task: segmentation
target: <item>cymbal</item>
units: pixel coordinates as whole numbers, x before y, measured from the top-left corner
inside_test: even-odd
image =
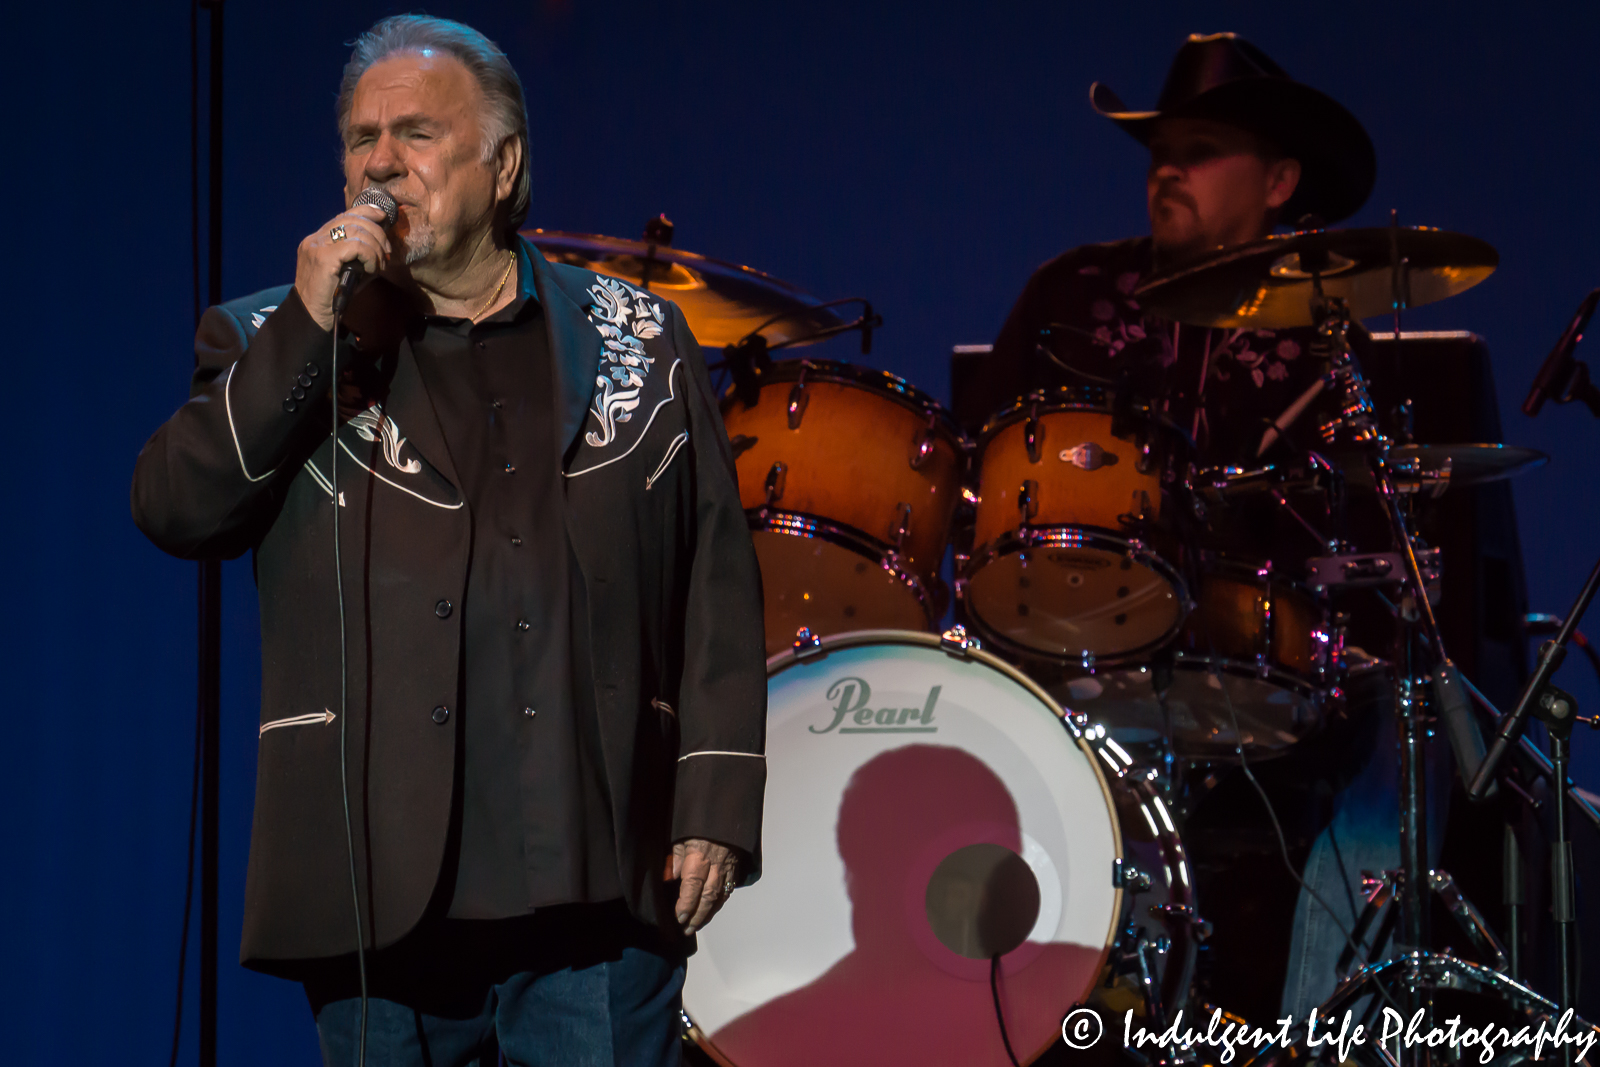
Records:
[[[1453,486],[1476,485],[1503,480],[1547,463],[1548,455],[1532,448],[1490,443],[1427,445],[1416,444],[1391,446],[1387,455],[1388,465],[1397,481],[1430,483],[1444,481]]]
[[[1313,267],[1327,296],[1344,298],[1356,320],[1393,311],[1393,263],[1396,250],[1404,261],[1405,307],[1416,307],[1452,296],[1482,282],[1498,265],[1498,253],[1486,242],[1469,236],[1425,227],[1381,228],[1310,231],[1276,236],[1220,252],[1205,259],[1148,279],[1134,292],[1144,306],[1157,315],[1180,323],[1227,328],[1277,329],[1312,325]]]
[[[772,317],[784,313],[794,313],[760,330],[770,344],[806,344],[806,338],[825,328],[841,326],[846,322],[831,310],[818,307],[820,300],[796,287],[757,270],[656,243],[603,236],[532,229],[522,234],[553,261],[584,267],[660,294],[678,305],[701,346],[720,347],[741,340]]]
[[[1443,492],[1448,486],[1472,486],[1503,480],[1547,463],[1549,455],[1531,448],[1493,443],[1407,444],[1389,446],[1387,464],[1396,488],[1402,492]],[[1322,478],[1314,468],[1300,464],[1281,464],[1252,469],[1210,468],[1195,471],[1192,487],[1210,504],[1224,504],[1231,499],[1246,499],[1278,491],[1294,494],[1321,490]],[[1370,492],[1375,485],[1364,455],[1353,450],[1328,457],[1344,474],[1350,489]]]

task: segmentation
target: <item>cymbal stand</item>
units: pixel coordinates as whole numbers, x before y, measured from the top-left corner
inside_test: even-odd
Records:
[[[1389,441],[1378,429],[1369,389],[1349,347],[1350,314],[1343,300],[1324,296],[1318,282],[1313,300],[1314,321],[1331,365],[1329,371],[1341,404],[1339,414],[1322,428],[1324,438],[1364,449],[1410,592],[1402,601],[1401,663],[1397,664],[1395,694],[1397,722],[1400,733],[1400,831],[1402,880],[1397,896],[1400,907],[1400,944],[1410,948],[1423,948],[1428,940],[1426,817],[1423,756],[1424,731],[1417,671],[1413,662],[1415,633],[1419,630],[1443,667],[1449,663],[1428,595],[1428,585],[1386,458]]]

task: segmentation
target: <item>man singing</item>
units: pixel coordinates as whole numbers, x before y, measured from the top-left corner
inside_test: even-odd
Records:
[[[758,574],[723,429],[698,347],[678,308],[655,295],[585,270],[549,263],[516,233],[529,209],[527,118],[521,84],[502,52],[474,29],[441,19],[405,15],[381,21],[357,41],[337,99],[348,208],[300,242],[293,284],[209,309],[199,326],[193,398],[157,431],[139,457],[131,495],[135,522],[161,549],[188,558],[254,553],[262,613],[263,679],[257,792],[241,950],[244,965],[304,981],[328,1065],[368,1063],[431,1065],[480,1063],[644,1065],[675,1063],[685,954],[732,888],[757,877],[764,766],[765,677]],[[341,270],[355,262],[373,276],[338,322],[333,302]],[[348,205],[374,185],[399,204],[391,229],[381,208]],[[371,999],[363,1021],[357,930]]]

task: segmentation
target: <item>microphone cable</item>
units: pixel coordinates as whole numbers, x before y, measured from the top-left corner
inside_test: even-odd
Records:
[[[356,940],[356,953],[360,1000],[357,1067],[365,1067],[369,998],[361,911],[349,794],[347,749],[348,727],[348,682],[346,609],[342,578],[342,559],[340,535],[340,512],[343,505],[338,480],[339,427],[340,423],[338,350],[342,312],[341,308],[334,315],[330,390],[331,430],[330,487],[332,493],[334,565],[339,628],[340,706],[339,716],[340,730],[339,742],[341,795],[348,858]]]

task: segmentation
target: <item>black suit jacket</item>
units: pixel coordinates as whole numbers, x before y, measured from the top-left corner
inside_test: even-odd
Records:
[[[418,364],[404,338],[376,359],[343,347],[339,367],[360,368],[361,414],[343,421],[337,437],[340,534],[348,640],[348,723],[339,722],[338,608],[334,588],[329,384],[333,337],[316,325],[292,289],[280,288],[207,310],[199,328],[193,397],[148,441],[137,462],[132,491],[134,521],[160,548],[184,558],[254,553],[261,608],[263,672],[257,791],[246,892],[241,960],[258,969],[292,973],[294,961],[353,952],[355,937],[340,789],[340,728],[345,727],[359,888],[369,948],[392,944],[417,924],[436,889],[449,831],[457,759],[462,620],[472,523]],[[758,568],[738,496],[732,459],[703,360],[679,309],[664,299],[586,270],[550,263],[523,241],[549,331],[568,531],[588,592],[595,691],[623,891],[634,914],[670,933],[675,927],[663,866],[672,841],[698,836],[736,846],[754,858],[747,879],[758,874],[766,691]]]

